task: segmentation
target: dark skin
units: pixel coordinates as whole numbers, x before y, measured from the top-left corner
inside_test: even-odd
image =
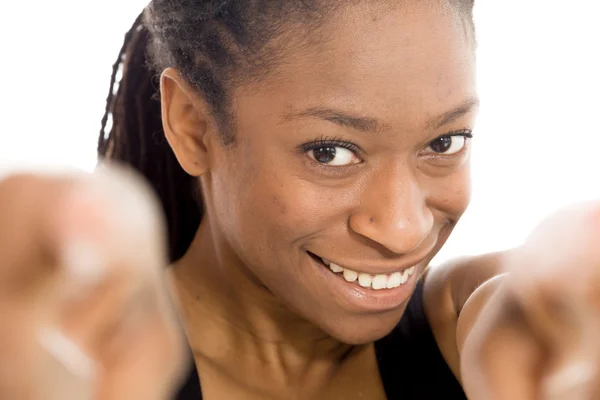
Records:
[[[458,16],[429,5],[393,9],[385,14],[369,5],[354,8],[318,33],[332,39],[301,52],[289,52],[285,62],[261,82],[242,86],[235,93],[237,145],[225,148],[201,97],[173,70],[164,71],[161,82],[164,124],[168,138],[183,168],[202,182],[207,214],[189,253],[173,269],[185,315],[187,330],[208,400],[227,392],[227,398],[274,398],[353,398],[366,390],[370,398],[385,398],[377,371],[372,342],[390,331],[403,314],[408,298],[401,305],[379,312],[360,312],[330,290],[329,283],[316,274],[307,251],[358,271],[397,272],[415,265],[420,275],[446,240],[469,203],[469,139],[456,135],[450,152],[435,153],[430,144],[443,135],[473,128],[477,107],[472,39],[466,34]],[[354,144],[360,151],[341,150],[331,164],[348,164],[335,167],[317,161],[314,153],[298,151],[299,146],[323,137],[334,137]],[[362,125],[334,119],[330,111],[308,112],[329,109],[362,121]],[[417,14],[419,18],[407,19],[408,12]],[[360,382],[361,391],[350,383]]]
[[[349,8],[314,34],[329,39],[295,51],[291,42],[284,61],[261,81],[243,84],[233,92],[237,144],[225,147],[206,101],[172,68],[160,76],[165,135],[186,172],[199,178],[207,212],[189,252],[167,272],[172,298],[176,300],[207,399],[385,399],[372,343],[392,329],[403,313],[418,276],[423,280],[425,312],[447,363],[472,399],[508,399],[573,398],[585,390],[590,399],[599,393],[595,377],[600,346],[595,339],[600,323],[600,251],[600,205],[593,203],[563,211],[547,220],[522,247],[507,252],[458,260],[436,268],[427,267],[469,205],[469,160],[471,141],[463,136],[473,125],[477,109],[473,41],[459,16],[448,9],[417,1],[400,8],[375,8],[367,4]],[[161,267],[164,261],[155,208],[144,206],[150,196],[120,174],[104,177],[100,185],[96,176],[61,179],[19,175],[0,184],[0,227],[1,282],[14,290],[1,290],[0,320],[18,316],[21,322],[0,335],[2,354],[0,373],[0,398],[30,398],[42,378],[51,383],[44,393],[56,393],[63,400],[83,378],[55,378],[56,362],[35,373],[33,366],[48,358],[48,347],[36,345],[36,326],[51,321],[88,356],[105,367],[98,381],[90,383],[100,399],[137,398],[166,398],[183,366],[182,339],[167,307]],[[396,298],[372,302],[373,291],[345,281],[314,260],[307,252],[361,272],[383,273],[415,267],[414,276]],[[70,239],[83,236],[94,242],[105,272],[78,279],[70,275],[64,252]],[[338,139],[333,160],[303,145],[325,137]],[[450,150],[439,153],[439,137],[452,135]],[[65,288],[77,289],[81,296],[58,302]],[[564,367],[576,365],[577,374],[562,374]]]

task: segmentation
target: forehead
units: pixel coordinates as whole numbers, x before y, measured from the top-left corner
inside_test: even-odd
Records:
[[[240,88],[242,93],[252,93],[255,106],[260,106],[261,98],[271,112],[289,112],[317,106],[330,106],[380,119],[390,126],[399,121],[410,121],[418,125],[463,103],[466,99],[475,97],[475,79],[473,43],[466,22],[455,11],[435,0],[406,1],[402,7],[388,7],[374,6],[372,2],[363,2],[346,8],[334,15],[326,25],[308,34],[302,40],[289,45],[282,60],[261,83],[260,97],[254,87]]]

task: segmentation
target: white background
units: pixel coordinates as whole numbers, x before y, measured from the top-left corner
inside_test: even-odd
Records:
[[[506,248],[518,244],[542,217],[566,204],[588,199],[600,199],[600,58],[600,3],[593,0],[476,0],[476,19],[479,41],[479,82],[482,107],[476,134],[473,167],[474,194],[472,206],[437,261],[464,254],[473,254]],[[122,42],[122,36],[146,2],[138,0],[74,1],[70,0],[41,1],[5,1],[0,7],[0,167],[12,164],[70,165],[89,170],[94,167],[96,141],[113,63]]]

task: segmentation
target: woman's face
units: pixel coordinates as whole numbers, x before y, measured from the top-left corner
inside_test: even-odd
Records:
[[[243,267],[283,303],[332,336],[350,344],[369,342],[388,333],[399,320],[421,273],[446,240],[468,205],[470,136],[477,106],[473,43],[469,25],[455,11],[432,2],[407,2],[405,6],[385,9],[364,5],[349,8],[290,52],[264,80],[240,87],[235,93],[236,146],[214,145],[211,168],[204,180],[207,208],[212,222]]]

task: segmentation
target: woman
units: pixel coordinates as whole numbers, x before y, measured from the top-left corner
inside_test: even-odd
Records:
[[[583,291],[583,282],[597,283],[599,204],[582,205],[553,216],[521,249],[457,261],[432,270],[427,267],[467,208],[469,200],[469,159],[478,100],[475,85],[475,40],[471,1],[213,1],[153,0],[129,32],[115,68],[99,146],[101,157],[131,166],[145,177],[160,199],[168,225],[169,279],[194,362],[179,364],[178,338],[162,304],[166,296],[151,269],[122,267],[157,265],[156,229],[135,206],[146,202],[127,193],[119,178],[91,178],[56,182],[32,177],[14,179],[0,187],[9,205],[1,209],[34,221],[19,228],[25,238],[40,222],[34,215],[53,215],[53,222],[45,225],[60,239],[44,246],[62,251],[50,264],[68,265],[75,287],[88,290],[72,301],[74,311],[63,311],[59,336],[43,335],[43,347],[63,361],[91,357],[103,367],[95,384],[101,398],[161,398],[174,384],[178,399],[460,399],[467,394],[474,399],[594,398],[597,345],[592,338],[600,315],[590,296],[599,294],[594,285]],[[42,197],[42,193],[54,193],[54,210],[34,213],[18,199]],[[101,187],[96,197],[58,194],[89,186]],[[81,349],[65,357],[64,335]],[[136,331],[122,327],[136,313]],[[68,238],[86,238],[85,245],[71,246]],[[117,192],[130,199],[129,206],[118,205]],[[183,364],[184,384],[172,383]],[[118,71],[124,75],[116,91]]]

